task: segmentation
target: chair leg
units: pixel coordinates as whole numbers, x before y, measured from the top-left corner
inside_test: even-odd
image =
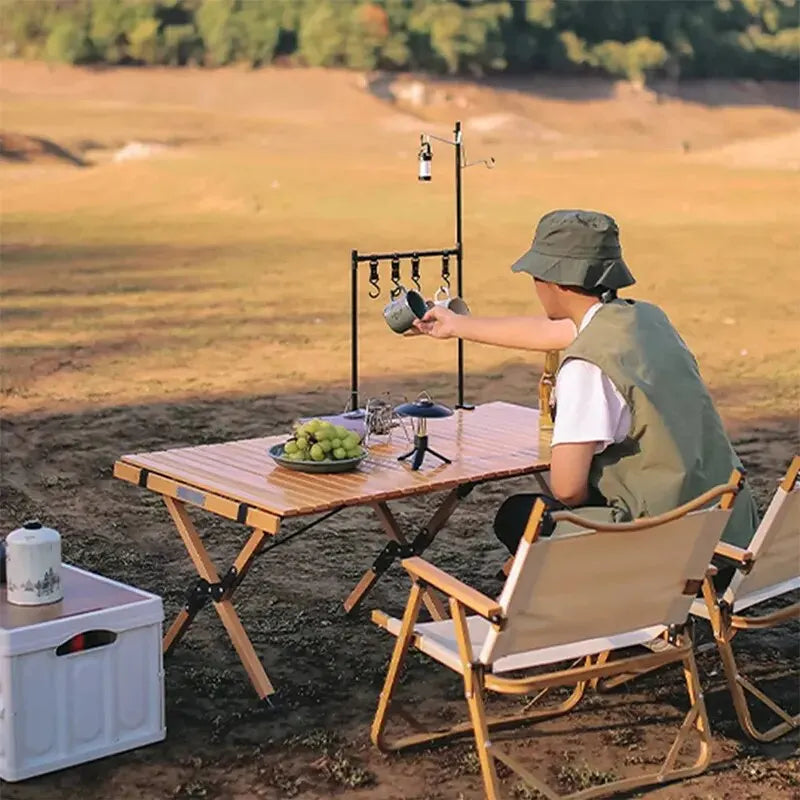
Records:
[[[689,650],[683,661],[684,671],[690,702],[690,708],[662,765],[658,772],[622,779],[606,784],[589,788],[567,796],[562,800],[586,800],[590,798],[609,797],[650,786],[678,780],[701,774],[708,766],[711,759],[711,742],[710,729],[693,653]],[[675,768],[674,764],[693,727],[700,734],[700,746],[698,756],[694,763],[687,767]]]
[[[493,756],[490,751],[491,745],[487,723],[483,695],[482,675],[473,667],[469,667],[464,674],[464,689],[477,751],[482,773],[487,800],[500,800],[500,789]]]
[[[740,725],[747,735],[759,742],[771,742],[800,726],[800,714],[790,715],[740,674],[730,640],[735,631],[727,627],[722,627],[715,631],[715,637],[725,673],[728,686]],[[747,699],[746,692],[753,696],[784,721],[764,731],[755,727]]]
[[[386,752],[394,752],[417,747],[440,744],[473,734],[473,723],[469,720],[444,728],[425,731],[424,725],[405,709],[392,708],[392,712],[405,721],[418,732],[388,742],[383,734],[387,719],[382,719],[380,726],[380,749]],[[486,718],[486,726],[489,731],[496,731],[518,727],[563,715],[576,706],[585,693],[585,683],[580,683],[563,702],[555,706],[529,711],[530,702],[521,713]],[[377,716],[373,728],[373,742],[378,744],[374,735],[377,723]]]
[[[549,800],[588,800],[592,798],[609,797],[660,784],[694,776],[704,771],[709,765],[711,758],[711,743],[710,730],[694,658],[691,651],[687,651],[683,661],[684,671],[690,703],[690,708],[662,765],[658,772],[626,778],[622,778],[611,783],[591,787],[566,795],[561,795],[544,783],[515,759],[497,748],[491,755],[508,766],[529,785]],[[675,769],[674,765],[693,728],[700,736],[699,754],[693,764]]]
[[[379,749],[384,750],[392,749],[385,743],[384,736],[388,712],[400,672],[413,637],[414,627],[419,613],[422,600],[422,587],[415,581],[412,586],[393,653],[390,662],[385,681],[371,729],[371,740]]]
[[[707,768],[711,759],[711,742],[710,727],[693,652],[689,651],[683,662],[684,675],[691,706],[659,773],[659,780],[671,780],[698,774]],[[693,726],[700,736],[699,755],[692,766],[674,770],[674,763]]]

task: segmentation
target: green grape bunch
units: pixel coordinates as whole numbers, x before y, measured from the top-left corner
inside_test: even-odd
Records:
[[[313,419],[304,423],[296,422],[293,427],[293,436],[284,444],[283,453],[288,459],[296,461],[329,461],[356,458],[365,454],[361,442],[361,436],[355,431],[318,419]]]

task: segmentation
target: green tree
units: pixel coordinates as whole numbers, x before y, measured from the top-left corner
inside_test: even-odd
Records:
[[[196,63],[202,61],[202,40],[193,24],[180,24],[178,25],[168,25],[163,28],[163,41],[162,46],[163,62],[172,65],[183,65],[194,62]]]
[[[138,20],[134,28],[128,33],[127,38],[129,43],[128,48],[131,56],[135,59],[147,64],[159,63],[161,54],[161,46],[160,23],[158,19],[151,17],[145,17]]]
[[[344,0],[335,3],[330,0],[320,0],[302,21],[298,37],[299,53],[305,62],[312,66],[340,66],[345,65],[349,30],[351,25],[352,2]]]
[[[381,60],[381,53],[388,42],[390,35],[389,18],[386,10],[377,3],[369,2],[357,5],[353,8],[350,17],[345,46],[345,63],[352,68],[369,70],[375,68]],[[402,50],[394,49],[394,55],[402,57]],[[397,48],[397,42],[393,45]]]
[[[47,38],[45,46],[45,55],[50,60],[74,64],[83,63],[92,59],[93,52],[85,27],[79,21],[72,19],[65,19],[54,24]]]
[[[234,15],[235,0],[204,0],[195,15],[197,28],[203,42],[206,62],[212,65],[224,65],[230,63],[233,59],[236,51]]]
[[[128,42],[127,34],[136,26],[137,16],[135,8],[118,0],[94,0],[91,6],[91,20],[89,28],[89,36],[95,50],[100,58],[108,63],[118,63],[122,61],[129,55],[127,46]]]
[[[511,4],[504,2],[490,2],[465,6],[449,2],[426,4],[419,6],[409,20],[411,30],[427,35],[434,55],[450,74],[465,71],[480,75],[489,70],[501,70],[506,66],[502,36],[502,21],[512,17]]]
[[[216,66],[242,61],[257,67],[289,54],[310,65],[425,70],[455,74],[483,74],[493,71],[590,71],[641,81],[658,70],[674,77],[745,76],[796,80],[798,73],[798,0],[503,0],[1,0],[0,51],[7,56],[40,57],[77,63],[88,61],[184,64],[193,60]]]
[[[609,41],[603,42],[591,48],[589,59],[590,64],[601,69],[611,75],[620,76],[636,82],[643,83],[647,72],[662,67],[668,58],[667,50],[661,43],[652,41],[644,36],[627,43]]]
[[[94,59],[94,51],[88,34],[89,22],[89,10],[85,2],[74,2],[66,5],[57,3],[48,4],[48,12],[45,18],[45,26],[49,30],[44,47],[44,56],[50,60],[75,64],[84,63]]]
[[[4,54],[11,57],[36,58],[41,54],[50,31],[51,11],[49,3],[38,3],[4,2],[1,10],[0,38],[3,44]]]

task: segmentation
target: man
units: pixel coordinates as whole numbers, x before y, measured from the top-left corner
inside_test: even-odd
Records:
[[[551,466],[551,497],[544,498],[550,507],[572,509],[597,520],[620,521],[660,514],[697,497],[711,487],[727,481],[732,470],[741,466],[698,370],[697,362],[660,308],[649,303],[617,298],[617,291],[635,282],[623,259],[616,222],[607,214],[580,210],[557,210],[545,215],[537,226],[531,248],[512,266],[512,271],[530,274],[547,318],[481,318],[462,316],[434,306],[417,325],[419,330],[437,338],[455,337],[490,344],[536,350],[564,350],[556,381]],[[520,494],[506,499],[495,518],[495,534],[514,554],[537,494]],[[738,494],[723,540],[745,547],[758,524],[757,510],[748,486]]]

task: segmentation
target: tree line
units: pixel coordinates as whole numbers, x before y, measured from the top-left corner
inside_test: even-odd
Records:
[[[77,64],[199,65],[212,67],[242,62],[257,67],[273,63],[472,75],[540,72],[607,75],[642,82],[649,76],[690,77],[732,77],[797,80],[800,63],[800,32],[797,0],[0,0],[0,46],[5,57],[35,58]]]

